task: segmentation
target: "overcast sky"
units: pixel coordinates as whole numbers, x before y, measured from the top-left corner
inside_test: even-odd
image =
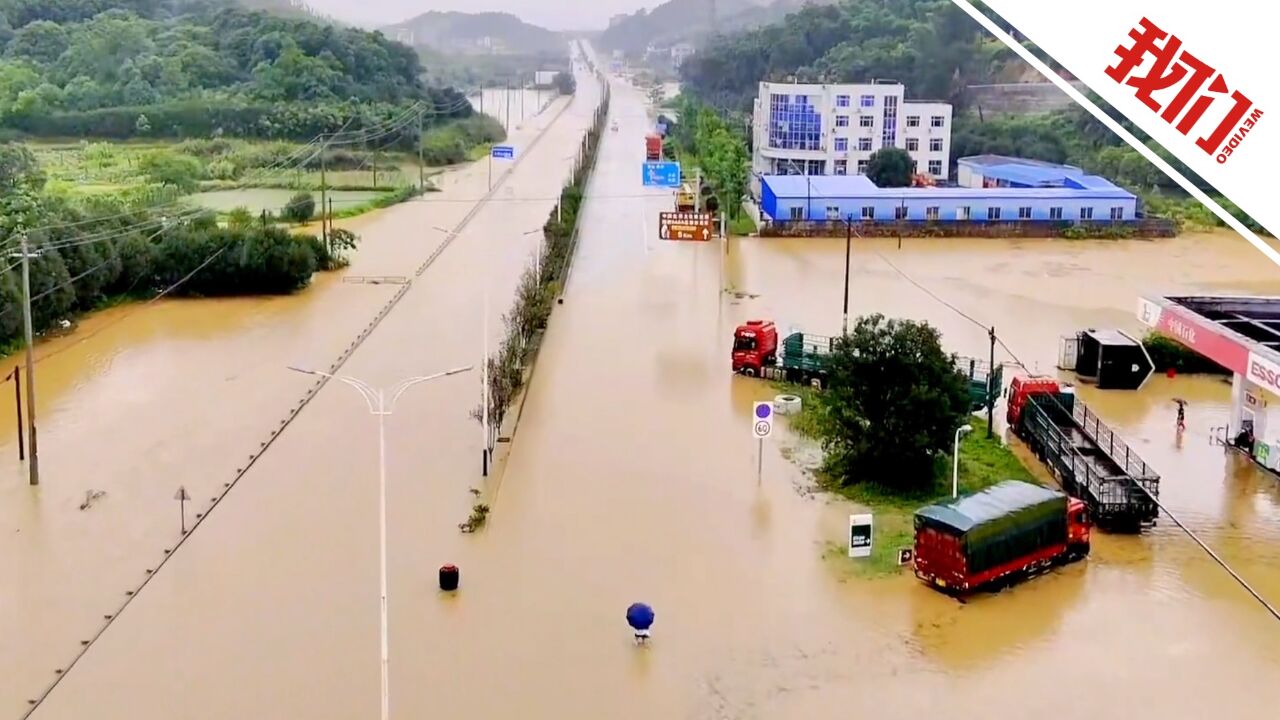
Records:
[[[641,7],[653,7],[664,0],[308,0],[308,4],[322,13],[340,19],[365,25],[382,25],[394,23],[432,10],[472,12],[493,11],[509,12],[528,22],[557,30],[570,29],[602,29],[613,14],[633,12]]]

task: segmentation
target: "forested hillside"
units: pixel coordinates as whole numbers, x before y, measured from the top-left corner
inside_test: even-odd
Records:
[[[425,46],[441,52],[519,54],[553,51],[559,53],[566,53],[566,39],[558,33],[524,22],[513,14],[496,12],[470,13],[432,11],[385,28],[387,34],[409,43],[410,34],[414,45]]]
[[[377,33],[336,26],[301,17],[287,17],[243,9],[228,0],[0,0],[0,126],[38,135],[122,137],[227,134],[266,138],[307,137],[347,125],[358,127],[394,113],[397,105],[426,100],[431,118],[469,115],[470,107],[456,91],[425,88],[420,78],[423,70],[416,52]]]

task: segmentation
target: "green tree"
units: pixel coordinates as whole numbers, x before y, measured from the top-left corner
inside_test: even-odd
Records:
[[[295,194],[282,209],[281,217],[291,222],[302,223],[309,221],[314,216],[316,209],[316,200],[310,191],[303,191]]]
[[[955,430],[968,412],[970,402],[965,378],[955,367],[955,357],[943,351],[939,331],[925,323],[890,318],[878,314],[859,318],[848,335],[836,340],[826,390],[819,395],[820,427],[829,473],[842,484],[872,483],[903,492],[928,486],[934,479],[935,459],[949,450]]]
[[[7,48],[8,57],[18,59],[24,59],[44,65],[54,63],[68,48],[70,43],[67,31],[60,25],[47,21],[37,21],[20,28],[15,33]]]
[[[876,151],[869,157],[866,172],[866,176],[880,188],[889,188],[910,187],[912,180],[912,160],[909,154],[904,149],[893,147],[887,147]]]
[[[170,186],[185,192],[191,192],[197,189],[199,180],[203,175],[203,166],[197,158],[164,150],[156,150],[144,154],[139,161],[139,167],[153,183]]]

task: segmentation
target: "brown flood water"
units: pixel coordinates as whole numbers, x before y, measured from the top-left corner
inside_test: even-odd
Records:
[[[892,718],[933,711],[960,718],[1086,716],[1267,718],[1280,698],[1280,628],[1168,521],[1141,537],[1100,536],[1090,559],[1006,592],[959,604],[905,578],[869,582],[852,575],[848,560],[823,556],[845,533],[846,504],[806,493],[803,472],[779,455],[787,433],[766,445],[763,482],[757,483],[748,416],[751,401],[771,396],[768,386],[727,372],[731,328],[752,316],[826,333],[839,329],[844,241],[734,240],[724,267],[728,284],[754,298],[720,296],[717,246],[675,245],[644,237],[668,196],[635,199],[647,120],[642,94],[615,84],[613,113],[621,130],[607,134],[583,221],[582,244],[563,307],[557,307],[501,485],[479,479],[479,430],[466,416],[477,399],[478,377],[455,378],[411,390],[389,422],[392,716],[399,717],[807,718],[873,712]],[[15,464],[6,468],[3,511],[4,562],[20,569],[3,591],[3,637],[4,706],[17,714],[177,535],[173,490],[182,481],[204,502],[307,385],[279,365],[329,362],[394,288],[337,286],[279,300],[162,304],[139,316],[170,319],[125,337],[105,331],[65,354],[62,385],[45,373],[46,431],[50,483],[32,496]],[[324,389],[35,713],[38,718],[372,718],[378,707],[376,432],[353,391],[336,385]],[[1052,373],[1059,336],[1087,326],[1136,329],[1135,296],[1146,291],[1280,292],[1277,272],[1242,240],[1216,233],[1156,243],[935,240],[860,244],[854,251],[851,310],[926,318],[963,354],[985,353],[985,335],[902,279],[877,252],[942,297],[996,329],[1027,364]],[[1138,393],[1081,392],[1163,476],[1162,499],[1274,603],[1280,599],[1280,483],[1210,445],[1208,429],[1225,421],[1229,387],[1216,379],[1156,378]],[[540,224],[550,205],[544,179],[572,150],[587,107],[580,98],[455,243],[353,357],[344,371],[383,386],[411,374],[477,361],[481,286],[493,287],[491,336],[529,246],[517,233]],[[390,210],[363,229],[369,248],[388,243],[381,262],[363,250],[354,273],[409,274],[425,254],[424,229],[463,204],[440,201]],[[658,611],[651,647],[634,648],[622,612],[639,599]],[[495,509],[487,529],[471,537],[457,533],[470,505],[469,485],[487,489]],[[445,561],[462,567],[462,591],[447,598],[434,590],[435,568]],[[1173,396],[1189,399],[1188,430],[1180,449],[1173,439]],[[75,510],[85,488],[110,482],[111,492],[89,511]]]

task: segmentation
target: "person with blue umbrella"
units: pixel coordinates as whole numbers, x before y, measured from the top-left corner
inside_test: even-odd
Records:
[[[628,623],[634,631],[636,642],[643,645],[650,636],[650,630],[655,618],[655,612],[648,604],[636,602],[627,608],[626,617]]]

